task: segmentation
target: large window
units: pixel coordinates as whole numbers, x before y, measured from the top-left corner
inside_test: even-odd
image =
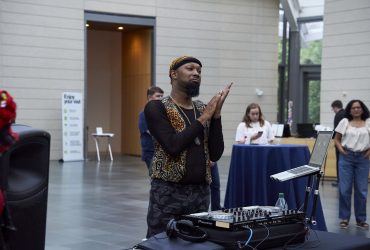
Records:
[[[319,123],[320,121],[320,81],[318,80],[309,80],[308,83],[308,121],[306,122],[313,123]]]
[[[294,118],[295,122],[316,123],[320,123],[320,101],[321,67],[322,43],[322,33],[323,21],[315,19],[301,19],[299,22],[299,39],[295,39],[291,40],[289,36],[289,23],[286,24],[286,28],[284,33],[284,23],[279,25],[281,38],[279,45],[279,107],[278,122],[287,122],[287,104],[289,100],[295,100],[295,111],[298,112]],[[297,62],[299,57],[299,68],[295,64],[289,65],[289,61],[290,57],[289,52],[296,56]],[[291,48],[289,42],[294,43]]]
[[[322,37],[323,21],[317,21],[315,22],[305,22],[300,24],[301,43],[300,50],[300,64],[321,64]]]

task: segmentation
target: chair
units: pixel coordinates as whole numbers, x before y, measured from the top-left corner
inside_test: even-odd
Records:
[[[108,149],[110,156],[111,161],[113,161],[113,159],[111,147],[110,143],[111,139],[114,135],[113,133],[104,133],[102,127],[96,127],[96,133],[92,133],[92,135],[95,141],[96,148],[97,154],[97,158],[100,163],[100,155],[99,142],[99,138],[107,138],[108,142],[107,140],[108,145]]]

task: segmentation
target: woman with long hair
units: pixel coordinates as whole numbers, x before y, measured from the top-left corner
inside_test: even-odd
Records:
[[[334,139],[335,145],[340,152],[339,159],[339,208],[340,228],[347,228],[350,219],[351,213],[352,186],[354,186],[354,208],[356,223],[357,227],[368,230],[369,226],[366,222],[366,208],[368,188],[368,180],[370,161],[369,162],[370,150],[370,124],[369,111],[365,104],[360,100],[351,100],[347,105],[345,109],[345,118],[342,119],[335,130],[336,133]]]
[[[241,123],[238,125],[235,139],[236,143],[241,144],[268,144],[274,140],[274,136],[272,131],[271,124],[266,120],[264,120],[263,115],[261,109],[259,105],[255,103],[252,103],[247,106],[245,114]]]

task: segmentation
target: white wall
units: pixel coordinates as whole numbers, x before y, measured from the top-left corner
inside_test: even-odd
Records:
[[[278,77],[277,73],[278,57],[278,0],[223,0],[219,1],[193,0],[164,0],[152,1],[148,0],[136,1],[87,1],[85,3],[85,10],[138,15],[156,16],[156,84],[162,88],[168,94],[171,89],[168,76],[168,68],[172,59],[180,55],[191,55],[200,59],[203,64],[202,74],[203,76],[200,99],[206,102],[215,93],[230,81],[234,81],[234,87],[224,107],[223,118],[223,128],[226,148],[224,155],[230,155],[235,136],[236,127],[241,120],[247,106],[251,101],[260,103],[266,119],[270,121],[276,121],[277,107],[277,95]],[[261,98],[256,96],[255,91],[257,87],[265,92]]]
[[[202,74],[201,100],[208,101],[217,92],[230,81],[234,82],[233,88],[224,106],[222,115],[225,144],[225,155],[230,155],[235,138],[236,127],[242,119],[247,105],[251,102],[260,102],[265,118],[271,121],[276,121],[277,104],[278,26],[278,7],[279,1],[262,0],[238,1],[183,1],[163,0],[158,2],[157,13],[157,84],[169,94],[170,88],[168,73],[168,68],[172,59],[180,55],[193,55],[200,59],[203,65]],[[264,91],[264,97],[258,98],[255,93],[256,86]]]
[[[84,92],[84,10],[121,14],[156,17],[156,73],[157,85],[169,93],[168,65],[174,57],[185,54],[198,57],[203,63],[203,78],[200,99],[206,101],[228,82],[234,80],[235,84],[224,107],[223,122],[226,149],[224,154],[230,154],[237,125],[241,119],[249,102],[259,102],[267,119],[271,121],[276,121],[277,104],[278,10],[279,0],[221,0],[217,1],[197,0],[79,0],[52,1],[48,0],[18,0],[17,2],[1,0],[0,60],[0,87],[8,90],[15,98],[18,104],[18,122],[49,131],[52,137],[51,152],[51,159],[58,159],[62,157],[60,97],[62,92],[67,91]],[[256,86],[264,91],[264,95],[258,99],[255,93]]]
[[[334,114],[331,110],[331,102],[336,99],[340,99],[345,106],[351,99],[361,99],[370,108],[370,1],[366,0],[344,1],[326,0],[324,11],[324,31],[322,55],[321,105],[321,123],[333,127]]]
[[[51,135],[51,159],[60,159],[62,155],[61,96],[64,91],[84,93],[84,21],[82,1],[68,0],[62,1],[32,0],[4,1],[0,1],[1,8],[0,19],[0,38],[1,42],[0,53],[1,58],[0,65],[0,88],[8,90],[14,97],[18,105],[16,122],[49,131]]]

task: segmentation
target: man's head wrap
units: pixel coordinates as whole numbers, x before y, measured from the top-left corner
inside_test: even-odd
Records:
[[[187,63],[193,62],[199,64],[202,68],[202,65],[200,61],[197,58],[189,56],[181,56],[176,58],[171,62],[169,71],[178,69],[181,66]]]

